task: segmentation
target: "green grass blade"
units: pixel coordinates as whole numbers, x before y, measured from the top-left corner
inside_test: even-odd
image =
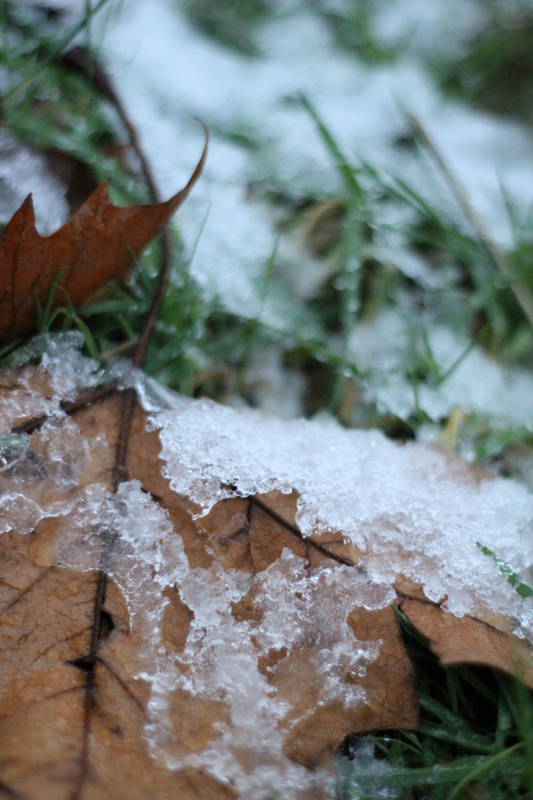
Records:
[[[496,767],[501,769],[502,763],[508,760],[512,754],[523,747],[523,743],[519,742],[513,746],[496,754],[490,758],[484,760],[482,764],[472,769],[470,773],[464,776],[457,784],[447,798],[447,800],[454,800],[461,794],[463,789],[470,783],[488,775]],[[522,760],[516,762],[516,767],[521,768],[523,764]]]
[[[83,320],[79,316],[75,315],[73,322],[85,338],[85,345],[91,357],[97,360],[100,358],[100,354],[93,336],[89,328]]]
[[[497,565],[500,573],[517,592],[522,598],[525,598],[533,596],[533,588],[524,582],[518,574],[514,572],[508,564],[497,556],[494,552],[480,542],[476,542],[477,547]]]
[[[331,155],[339,173],[346,187],[350,193],[360,198],[364,196],[364,192],[362,189],[356,176],[356,170],[350,163],[324,122],[322,120],[314,106],[305,94],[301,93],[299,96],[300,101],[315,123],[323,141]]]
[[[27,77],[5,94],[2,101],[4,109],[10,105],[22,91],[30,87],[33,83],[40,75],[44,67],[52,62],[58,57],[77,35],[81,31],[85,28],[89,20],[93,18],[110,0],[100,0],[97,4],[89,13],[84,15],[83,19],[69,31],[52,51],[39,64],[39,68],[31,75]]]

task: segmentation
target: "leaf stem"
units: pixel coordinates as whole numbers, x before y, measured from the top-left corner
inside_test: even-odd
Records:
[[[404,112],[410,125],[422,145],[435,161],[458,203],[477,234],[478,238],[501,273],[507,279],[509,286],[521,308],[533,328],[533,296],[525,286],[519,285],[506,256],[493,240],[486,227],[484,221],[473,207],[463,187],[456,177],[449,168],[435,144],[431,139],[418,119],[412,112]]]

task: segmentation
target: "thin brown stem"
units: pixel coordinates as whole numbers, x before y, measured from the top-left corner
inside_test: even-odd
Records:
[[[115,530],[103,530],[102,534],[103,546],[93,607],[92,631],[89,652],[81,666],[85,673],[85,694],[82,741],[79,775],[70,800],[79,800],[89,771],[89,745],[92,719],[96,697],[96,681],[97,655],[101,642],[101,624],[107,589],[109,560],[117,535]],[[143,365],[150,340],[166,294],[172,264],[172,246],[170,230],[168,224],[162,231],[163,253],[159,279],[155,294],[132,358],[133,366],[140,369]],[[158,204],[161,200],[150,166],[138,139],[137,133],[110,81],[98,63],[93,63],[92,74],[97,86],[113,103],[128,133],[131,145],[138,157],[144,177],[153,201]],[[128,478],[126,461],[132,423],[137,401],[135,388],[128,388],[123,395],[119,433],[111,482],[113,494],[117,492],[120,484]],[[205,143],[201,157],[191,177],[181,193],[181,203],[185,200],[202,173],[207,155],[208,141],[208,130],[204,125]]]
[[[157,288],[137,345],[132,360],[135,367],[142,368],[149,343],[167,291],[171,268],[171,236],[168,224],[163,230],[163,259]],[[181,192],[181,204],[187,198],[202,173],[207,157],[209,138],[208,130],[202,122],[205,138],[204,147],[199,161],[188,182]]]
[[[80,767],[76,782],[68,800],[79,800],[82,794],[85,782],[90,772],[89,765],[89,751],[91,724],[96,696],[96,657],[100,643],[100,622],[102,609],[104,604],[107,586],[107,573],[103,570],[99,570],[94,603],[90,645],[88,654],[78,662],[78,666],[83,670],[85,677],[85,683],[81,749],[79,761]]]
[[[123,395],[123,400],[121,412],[121,421],[114,465],[112,476],[112,492],[116,493],[121,482],[127,480],[126,459],[131,426],[136,406],[136,392],[134,388],[128,388]]]
[[[445,162],[439,150],[415,115],[409,112],[408,120],[420,142],[437,164],[449,187],[466,217],[470,222],[478,238],[497,267],[507,280],[510,288],[529,322],[533,326],[533,295],[526,287],[518,283],[510,264],[504,253],[496,244],[492,238],[484,222],[471,203],[464,188]]]

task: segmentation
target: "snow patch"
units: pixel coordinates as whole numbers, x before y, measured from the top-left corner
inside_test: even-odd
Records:
[[[66,196],[66,187],[51,171],[44,156],[16,140],[13,136],[4,131],[0,135],[0,221],[7,223],[29,194],[33,196],[38,231],[42,235],[48,235],[58,229],[67,220],[69,208]]]
[[[458,336],[446,327],[419,320],[419,331],[425,333],[426,341],[421,348],[428,347],[443,376],[449,371],[449,375],[440,383],[431,384],[422,380],[417,386],[408,374],[409,363],[414,354],[413,348],[422,343],[413,341],[413,318],[389,308],[384,310],[372,320],[361,322],[350,337],[349,352],[361,371],[368,374],[362,380],[368,398],[375,402],[380,412],[393,414],[404,420],[421,408],[434,422],[448,417],[453,407],[459,407],[466,413],[491,422],[496,428],[521,425],[530,428],[533,420],[533,379],[529,370],[502,365],[485,353],[482,348]]]
[[[206,511],[222,498],[238,494],[245,496],[277,490],[299,492],[297,522],[305,537],[339,531],[364,554],[362,562],[377,583],[392,583],[399,573],[422,585],[427,596],[434,601],[446,600],[444,607],[456,615],[473,614],[482,607],[507,616],[518,635],[533,635],[533,606],[530,600],[522,601],[491,561],[481,553],[477,541],[492,549],[517,572],[528,571],[533,563],[533,543],[530,532],[533,521],[533,499],[525,488],[509,480],[475,477],[466,465],[428,446],[416,444],[396,445],[378,431],[345,430],[332,419],[282,421],[247,409],[234,410],[206,400],[189,401],[177,397],[175,409],[152,416],[152,425],[160,430],[164,471],[175,491],[192,499]]]
[[[443,30],[448,45],[459,37],[457,18],[471,30],[480,24],[480,10],[476,3],[455,2],[457,14],[435,2],[423,4],[417,0],[381,4],[373,15],[378,37],[412,42],[411,54],[393,63],[369,67],[354,55],[340,51],[326,25],[303,4],[278,5],[272,19],[262,24],[257,36],[262,56],[251,58],[234,52],[209,39],[189,23],[176,0],[128,0],[105,29],[103,56],[148,154],[163,193],[169,196],[185,181],[199,154],[201,132],[193,120],[201,117],[212,130],[210,155],[203,178],[180,215],[190,250],[196,240],[201,221],[208,215],[194,258],[193,275],[218,295],[230,310],[253,318],[260,301],[255,283],[271,253],[276,236],[268,210],[247,196],[246,185],[266,179],[302,195],[340,190],[339,178],[310,118],[294,100],[299,91],[307,93],[343,149],[355,159],[361,158],[404,177],[432,202],[440,194],[445,207],[453,204],[448,189],[412,156],[392,146],[406,126],[397,100],[420,117],[496,239],[505,244],[511,240],[501,195],[502,183],[518,205],[527,209],[532,199],[533,145],[523,128],[444,99],[416,54],[441,42]],[[250,145],[239,144],[239,136]]]

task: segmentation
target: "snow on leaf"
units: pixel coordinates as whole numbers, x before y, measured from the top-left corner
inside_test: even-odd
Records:
[[[499,542],[509,551],[531,511],[531,499],[508,481],[480,480],[466,469],[423,447],[401,448],[376,435],[344,431],[329,422],[283,423],[251,413],[175,398],[174,408],[148,414],[137,408],[126,464],[130,477],[113,495],[110,489],[121,401],[115,394],[67,415],[57,397],[47,420],[40,421],[18,448],[6,449],[6,464],[0,471],[3,513],[0,637],[0,782],[26,798],[218,798],[331,798],[334,750],[348,733],[417,725],[417,704],[412,672],[391,603],[396,602],[446,662],[489,663],[533,681],[529,646],[506,631],[510,625],[525,637],[529,631],[529,602],[518,596],[514,606],[505,593],[490,606],[482,588],[470,585],[457,618],[432,596],[449,590],[452,608],[459,609],[456,564],[443,549],[430,550],[427,526],[444,541],[460,515],[474,529],[480,494],[499,524],[507,511]],[[110,575],[101,615],[94,620],[97,568]],[[22,370],[4,375],[4,397],[29,385]],[[445,516],[452,489],[459,492],[460,509]],[[54,382],[45,374],[31,382],[33,392]],[[484,560],[494,586],[499,575],[496,565]],[[407,476],[395,494],[390,477],[398,481],[401,467]],[[17,423],[24,414],[12,403],[12,418]],[[471,583],[480,565],[470,562]],[[420,505],[411,506],[416,490]]]

